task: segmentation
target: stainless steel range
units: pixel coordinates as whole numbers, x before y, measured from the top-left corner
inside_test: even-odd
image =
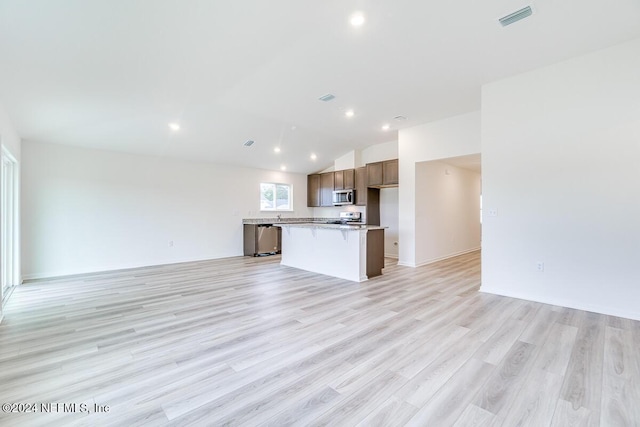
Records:
[[[339,224],[360,223],[361,221],[361,212],[340,212],[340,219],[338,220],[331,220],[326,222],[326,223],[333,224]]]

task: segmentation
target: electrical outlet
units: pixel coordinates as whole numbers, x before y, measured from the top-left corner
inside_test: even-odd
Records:
[[[488,211],[488,215],[492,217],[497,217],[498,215],[498,210],[496,209],[489,209]]]
[[[544,262],[540,262],[540,261],[536,263],[536,267],[538,272],[544,272]]]
[[[174,242],[175,241],[171,240],[169,241],[168,242],[168,247],[172,247],[174,246]]]

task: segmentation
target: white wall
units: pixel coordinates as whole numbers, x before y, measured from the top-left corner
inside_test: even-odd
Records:
[[[284,216],[311,217],[311,210],[306,207],[306,175],[191,162],[47,144],[24,142],[23,147],[22,189],[23,193],[23,273],[25,278],[54,276],[242,255],[242,217],[275,216],[259,212],[259,182],[293,183],[294,211]],[[174,246],[169,248],[168,241],[174,241]]]
[[[372,163],[387,160],[398,159],[398,141],[390,141],[390,142],[378,144],[371,146],[361,150],[360,159],[360,163],[356,163],[356,167],[364,166],[368,163]]]
[[[398,211],[398,187],[393,187],[391,188],[380,188],[380,225],[388,228],[384,230],[385,239],[384,244],[384,253],[386,257],[398,258],[399,231]]]
[[[21,155],[21,140],[10,119],[3,106],[0,103],[0,136],[2,145],[4,145],[18,161],[20,161]]]
[[[386,160],[397,159],[398,157],[398,141],[394,140],[389,142],[373,145],[360,150],[353,150],[334,160],[334,166],[332,170],[338,171],[341,170],[361,167],[367,164]]]
[[[416,198],[421,197],[418,193],[416,187],[416,163],[480,153],[480,111],[473,112],[406,129],[400,130],[398,143],[399,167],[399,265],[417,266],[416,249],[416,239],[422,236],[417,236],[416,223]]]
[[[360,158],[360,152],[357,150],[353,150],[340,157],[334,160],[334,169],[332,170],[338,171],[342,170],[355,168],[359,164]]]
[[[483,216],[482,291],[632,318],[640,319],[640,106],[640,38],[630,42],[543,68],[484,86],[482,93],[482,131],[483,211],[497,209],[497,217]],[[537,272],[537,262],[544,262],[544,272]]]
[[[421,265],[480,249],[481,230],[480,219],[480,204],[481,182],[480,174],[438,161],[417,163],[416,171],[416,265]]]

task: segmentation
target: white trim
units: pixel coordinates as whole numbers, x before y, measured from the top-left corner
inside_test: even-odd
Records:
[[[399,258],[398,254],[389,254],[385,253],[384,256],[386,258],[390,258],[397,259]]]
[[[410,267],[411,268],[416,268],[416,265],[412,263],[403,262],[399,261],[397,265],[402,266]]]
[[[473,252],[479,251],[481,248],[480,246],[474,248],[446,255],[442,257],[432,259],[418,263],[416,263],[415,267],[418,267],[427,265],[441,261],[451,258],[459,256]]]
[[[11,165],[9,171],[11,175],[11,189],[8,195],[12,199],[10,203],[11,213],[11,237],[12,241],[10,245],[11,249],[10,261],[11,265],[10,280],[6,296],[3,288],[0,292],[0,303],[6,303],[15,287],[22,283],[21,273],[20,252],[20,174],[19,163],[8,147],[2,144],[0,139],[0,159],[3,171],[5,162]],[[5,186],[3,181],[0,190],[0,196],[4,200],[5,196],[2,192]],[[4,281],[4,270],[5,266],[0,267],[0,274]],[[4,258],[5,254],[0,251],[0,257]],[[0,236],[3,240],[2,232],[0,230]],[[4,243],[0,246],[4,247]]]
[[[398,265],[403,266],[412,267],[410,268],[415,268],[427,265],[434,263],[466,254],[482,250],[481,247],[474,248],[458,252],[434,259],[428,260],[420,263],[416,263],[398,262]]]
[[[497,291],[490,291],[481,286],[479,290],[480,292],[508,297],[557,306],[602,314],[631,319],[640,321],[640,311],[635,312],[623,310],[619,310],[615,308],[590,304],[580,304],[572,300],[568,300],[551,298],[546,298],[540,295],[536,295],[514,292],[506,292],[502,290]]]
[[[65,270],[53,272],[26,274],[23,277],[24,282],[34,280],[63,278],[91,274],[111,273],[115,272],[138,269],[154,267],[172,266],[181,264],[217,260],[228,258],[233,258],[242,256],[242,254],[215,258],[205,258],[179,261],[155,264],[146,264],[142,265],[138,264],[133,264],[115,267],[99,267],[95,269],[84,271],[77,271]]]

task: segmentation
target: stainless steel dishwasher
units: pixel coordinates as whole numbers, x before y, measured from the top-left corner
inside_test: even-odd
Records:
[[[280,253],[281,249],[280,237],[281,229],[280,227],[276,227],[271,224],[244,224],[244,254],[248,256],[255,256]]]

